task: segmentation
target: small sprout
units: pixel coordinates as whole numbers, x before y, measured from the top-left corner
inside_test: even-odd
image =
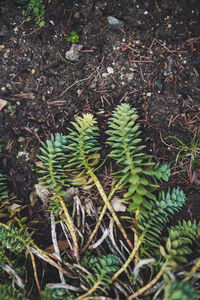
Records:
[[[74,31],[71,31],[69,35],[66,39],[68,42],[74,43],[78,43],[79,39],[79,35]]]

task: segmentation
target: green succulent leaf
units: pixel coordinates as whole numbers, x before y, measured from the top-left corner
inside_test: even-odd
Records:
[[[64,165],[66,161],[66,155],[68,151],[67,146],[67,141],[66,137],[62,135],[57,133],[56,135],[51,135],[51,139],[47,140],[46,143],[42,142],[42,147],[40,148],[42,155],[38,156],[42,164],[38,164],[40,168],[38,172],[43,175],[40,178],[41,183],[47,187],[60,193],[63,193],[62,188],[68,186],[68,181],[67,177],[64,172]]]
[[[128,210],[131,211],[138,211],[142,214],[147,215],[149,210],[152,208],[152,201],[156,200],[156,196],[152,194],[157,187],[157,181],[168,181],[170,174],[170,169],[168,164],[161,165],[157,162],[156,166],[152,161],[152,156],[146,155],[143,151],[145,146],[141,144],[142,140],[140,137],[140,130],[139,124],[136,123],[138,117],[136,109],[129,106],[131,105],[125,104],[118,105],[108,123],[110,129],[105,132],[108,134],[107,144],[112,148],[109,156],[117,162],[119,170],[113,174],[123,182],[125,186],[129,185],[128,192],[124,194],[124,198],[129,205]],[[142,197],[137,197],[139,193]]]
[[[67,156],[67,163],[65,167],[66,171],[69,171],[73,167],[75,171],[72,175],[75,178],[71,181],[76,185],[85,184],[87,183],[89,172],[90,169],[94,167],[98,164],[100,159],[100,155],[98,152],[100,149],[98,141],[98,129],[96,126],[96,121],[94,117],[90,114],[84,114],[83,117],[77,117],[76,122],[72,122],[72,124],[76,130],[70,129],[70,133],[68,136],[69,145],[66,147],[69,153]],[[77,176],[81,172],[81,176]]]
[[[178,225],[170,227],[169,230],[169,236],[166,244],[166,248],[168,252],[167,257],[169,261],[169,265],[174,266],[175,264],[180,265],[187,263],[188,259],[188,254],[189,256],[192,252],[192,248],[195,244],[197,249],[199,249],[200,245],[200,237],[198,233],[198,225],[195,220],[194,222],[188,221],[189,222],[183,221],[182,224],[179,220]]]
[[[148,207],[149,212],[146,216],[140,215],[139,222],[138,226],[141,232],[146,231],[145,239],[145,243],[143,245],[142,249],[149,253],[153,254],[156,249],[158,248],[161,241],[162,232],[172,216],[174,215],[174,213],[180,210],[186,201],[186,197],[183,191],[178,188],[174,188],[172,191],[168,190],[166,194],[164,192],[160,192],[157,200],[151,203],[152,206]],[[172,230],[170,233],[170,237],[176,238],[176,233]],[[149,202],[142,204],[149,205]]]
[[[196,288],[190,283],[189,282],[173,281],[174,282],[167,283],[164,288],[164,300],[189,300],[187,299],[193,300],[197,300],[198,298],[198,296]]]

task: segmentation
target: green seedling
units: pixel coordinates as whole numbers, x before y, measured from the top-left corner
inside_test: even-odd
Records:
[[[43,4],[43,0],[29,0],[28,7],[27,9],[22,11],[22,15],[28,18],[28,20],[31,20],[33,18],[36,23],[39,27],[43,27],[45,24],[44,18],[45,12],[45,5]]]
[[[165,145],[178,151],[175,161],[177,165],[178,161],[179,161],[182,163],[188,159],[189,159],[190,163],[190,169],[192,170],[194,167],[194,165],[198,158],[200,158],[200,139],[195,136],[192,138],[191,139],[189,144],[187,145],[182,141],[178,138],[173,136],[170,136],[166,138],[169,139],[169,138],[174,140],[179,143],[178,144],[177,146],[167,144],[167,143],[162,140],[163,141]]]
[[[79,39],[79,35],[74,31],[72,31],[68,34],[70,35],[65,39],[69,42],[74,43],[78,43]]]

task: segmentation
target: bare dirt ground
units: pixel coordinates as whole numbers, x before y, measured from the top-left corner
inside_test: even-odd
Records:
[[[172,177],[166,188],[178,185],[185,191],[189,203],[182,211],[181,215],[188,219],[200,219],[199,190],[200,186],[199,157],[197,156],[193,167],[190,169],[191,157],[186,157],[182,161],[175,162],[178,152],[175,148],[180,144],[168,136],[176,137],[189,146],[192,138],[196,141],[200,133],[200,54],[200,1],[178,0],[155,1],[111,0],[107,1],[85,0],[45,1],[45,26],[40,28],[32,21],[27,21],[22,15],[22,10],[26,5],[20,6],[10,0],[0,2],[0,97],[1,101],[0,124],[1,167],[9,177],[10,186],[20,199],[30,206],[30,195],[37,180],[35,165],[41,141],[45,141],[53,133],[63,133],[75,116],[90,112],[97,118],[101,132],[102,146],[105,139],[106,121],[115,107],[121,103],[127,103],[138,109],[143,132],[143,137],[148,150],[154,157],[156,161],[170,162],[172,167]],[[66,39],[73,30],[79,37],[78,44],[83,46],[79,53],[79,58],[74,62],[65,60],[65,52],[69,50],[72,44]],[[121,21],[118,25],[110,25],[108,21],[110,15]],[[38,237],[46,235],[44,225]],[[30,216],[36,213],[38,208],[29,210]],[[105,146],[102,153],[107,154]]]

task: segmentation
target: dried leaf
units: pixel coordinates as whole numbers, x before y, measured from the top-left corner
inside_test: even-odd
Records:
[[[69,244],[67,240],[59,240],[57,241],[59,249],[61,252],[69,248]],[[46,251],[50,253],[54,253],[55,252],[53,244],[51,245],[45,249]]]
[[[14,203],[9,207],[11,211],[13,211],[19,209],[19,207],[21,211],[21,205],[17,204],[18,203]],[[19,211],[20,210],[18,210],[18,211]]]
[[[36,192],[39,197],[45,205],[49,202],[49,190],[45,188],[40,184],[36,184],[35,186]]]
[[[119,197],[115,197],[111,200],[111,204],[115,212],[120,212],[118,211],[125,212],[126,210],[126,206],[124,205]]]
[[[0,111],[7,105],[7,101],[0,98]]]
[[[34,207],[36,203],[38,200],[38,196],[36,190],[35,190],[31,192],[30,195],[30,203],[31,207]]]

